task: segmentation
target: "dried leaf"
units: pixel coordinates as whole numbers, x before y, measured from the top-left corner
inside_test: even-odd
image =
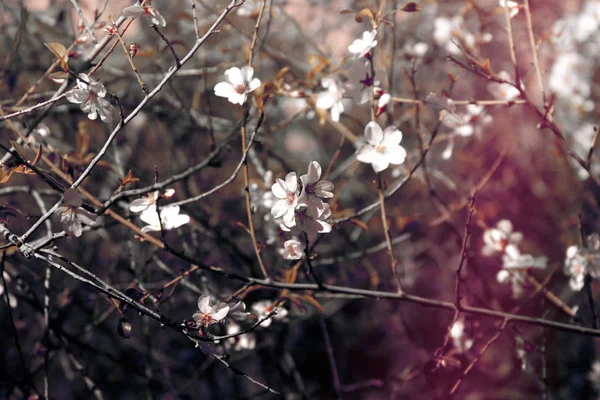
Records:
[[[54,54],[56,58],[62,62],[63,60],[67,60],[68,58],[68,52],[64,45],[60,43],[54,42],[50,42],[52,43],[44,43],[45,46]]]
[[[123,187],[127,185],[132,184],[140,180],[139,178],[134,177],[131,170],[129,170],[126,176],[122,178],[119,178],[119,184],[122,188]]]
[[[311,304],[321,312],[325,312],[323,308],[317,300],[311,295],[307,295],[309,294],[305,295],[302,295],[301,298],[306,301],[306,302]]]
[[[68,51],[62,44],[54,42],[50,43],[44,43],[47,48],[54,54],[56,58],[60,61],[61,67],[64,71],[68,71],[68,55],[69,57]]]
[[[340,11],[340,14],[353,14],[357,13],[357,11],[350,9],[344,9]]]
[[[42,146],[39,146],[38,151],[34,160],[32,163],[32,165],[37,165],[42,156],[42,152],[43,150]]]
[[[16,141],[11,141],[11,144],[14,148],[16,152],[20,155],[23,160],[26,160],[27,158],[27,152],[24,147],[23,147]]]
[[[414,2],[409,2],[411,3],[407,3],[401,10],[405,12],[416,12],[420,11],[421,7],[417,4]]]
[[[52,81],[58,84],[62,84],[63,83],[68,79],[69,75],[67,72],[62,71],[58,71],[50,74],[49,77]]]

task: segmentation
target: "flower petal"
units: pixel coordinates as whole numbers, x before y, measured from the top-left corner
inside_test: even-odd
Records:
[[[205,314],[210,312],[211,310],[210,304],[210,300],[209,296],[203,295],[198,299],[198,301],[197,305],[200,312]]]
[[[226,70],[224,74],[228,82],[234,87],[245,84],[244,77],[240,69],[236,67],[233,67]]]
[[[403,136],[401,131],[393,126],[391,126],[386,128],[383,132],[383,136],[381,144],[387,147],[392,146],[398,145],[401,141]]]
[[[374,145],[378,145],[382,143],[383,137],[383,132],[380,126],[376,122],[372,121],[366,125],[364,134],[370,144]]]
[[[378,156],[377,151],[376,153],[375,147],[369,144],[364,144],[356,150],[356,154],[357,158],[360,162],[367,163],[372,163]]]
[[[398,165],[404,163],[407,157],[407,153],[405,149],[399,145],[391,147],[387,147],[385,153],[390,164]]]

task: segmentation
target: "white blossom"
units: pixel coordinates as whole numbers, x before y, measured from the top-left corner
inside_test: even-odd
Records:
[[[296,172],[291,172],[286,175],[285,180],[277,179],[276,183],[272,185],[272,192],[279,200],[274,204],[271,210],[271,213],[275,219],[281,218],[286,227],[290,228],[295,226],[295,211],[298,204],[298,184]]]
[[[452,339],[455,347],[458,352],[462,353],[468,350],[472,347],[473,343],[473,339],[465,335],[465,324],[464,317],[460,316],[454,323],[450,331],[450,336]]]
[[[503,9],[508,8],[510,18],[514,17],[519,13],[520,9],[519,5],[517,2],[509,0],[499,0],[499,6]]]
[[[147,210],[151,206],[155,206],[156,202],[159,197],[159,191],[155,191],[149,193],[145,196],[141,198],[133,200],[130,204],[129,209],[131,212],[138,213]]]
[[[510,220],[500,220],[498,223],[496,228],[492,228],[485,231],[483,236],[484,246],[481,253],[485,256],[492,256],[495,252],[504,253],[509,245],[515,246],[522,240],[523,236],[520,232],[513,232],[513,226]],[[509,252],[513,250],[510,247]]]
[[[212,324],[220,321],[224,319],[227,315],[229,311],[229,307],[226,303],[222,302],[217,304],[211,305],[211,301],[209,296],[203,295],[198,300],[197,304],[199,312],[193,314],[193,318],[196,323],[197,327],[206,327]]]
[[[254,70],[251,66],[246,66],[242,68],[233,67],[226,70],[224,74],[227,81],[218,83],[214,88],[216,96],[228,98],[231,103],[241,105],[245,103],[249,93],[260,87],[261,81],[257,78],[253,78]]]
[[[358,59],[363,57],[367,55],[377,44],[377,39],[376,41],[377,34],[376,30],[362,32],[362,38],[354,40],[352,44],[347,48],[353,55],[353,59]]]
[[[258,320],[259,321],[267,317],[275,308],[278,303],[276,301],[275,303],[269,300],[262,300],[253,304],[251,308],[256,315]],[[288,312],[284,307],[280,307],[271,317],[263,321],[260,325],[260,327],[266,328],[270,326],[273,320],[282,320],[287,316]]]
[[[319,181],[321,176],[321,167],[319,163],[315,161],[310,161],[308,168],[308,173],[300,176],[303,187],[300,195],[298,198],[298,206],[302,206],[307,207],[309,214],[314,218],[320,218],[325,208],[325,203],[320,199],[332,198],[334,194],[330,191],[335,187],[333,183],[327,180]]]
[[[515,87],[508,83],[503,83],[493,82],[488,84],[488,90],[496,100],[500,100],[509,101],[516,99],[520,95],[520,91]],[[502,71],[497,74],[500,78],[508,82],[512,81],[507,71]]]
[[[159,25],[163,27],[166,27],[166,22],[163,16],[155,9],[151,6],[141,6],[138,4],[125,8],[122,12],[122,16],[125,17],[135,18],[139,16],[143,16],[151,19],[152,24]]]
[[[82,203],[82,199],[76,189],[69,189],[64,193],[63,202],[54,213],[59,214],[65,231],[70,235],[77,237],[81,236],[82,232],[82,224],[91,225],[95,224],[97,217],[97,215],[87,211],[81,207]]]
[[[234,351],[253,350],[256,346],[256,335],[252,332],[247,332],[237,336],[229,338],[223,343],[227,351]],[[228,323],[226,330],[227,330],[227,335],[235,335],[241,332],[241,326],[232,321]]]
[[[573,291],[579,291],[584,287],[587,268],[587,252],[585,249],[581,249],[576,246],[571,246],[566,250],[566,255],[564,269],[565,274],[570,277],[569,285]]]
[[[16,308],[18,303],[16,296],[9,292],[8,293],[9,304],[11,308]],[[9,274],[5,271],[3,271],[3,275],[4,281],[5,281],[7,286],[11,282],[11,278]],[[4,301],[5,299],[4,291],[4,287],[5,286],[0,283],[0,296],[1,300],[0,301]]]
[[[295,237],[286,241],[284,244],[283,249],[278,250],[283,257],[283,258],[287,260],[298,260],[302,258],[304,254],[305,245],[301,242]]]
[[[367,143],[361,145],[356,151],[357,159],[361,162],[371,164],[374,170],[378,173],[388,168],[389,164],[398,165],[404,163],[407,155],[406,151],[400,144],[402,137],[402,132],[392,125],[384,130],[375,122],[371,120],[365,128],[365,135]]]
[[[317,94],[316,107],[325,110],[330,110],[332,120],[338,122],[339,122],[341,113],[345,111],[345,108],[342,101],[344,91],[338,88],[338,84],[335,79],[328,77],[322,79],[321,84],[323,88],[328,89]]]
[[[113,107],[109,101],[105,99],[107,92],[103,84],[94,80],[87,75],[82,73],[79,73],[77,81],[77,87],[66,93],[66,98],[70,103],[80,104],[81,110],[88,114],[88,119],[95,120],[99,114],[102,121],[110,120]]]
[[[163,230],[172,230],[190,222],[190,216],[183,214],[179,214],[180,210],[180,206],[166,206],[161,208],[160,209],[160,221],[155,207],[148,208],[140,214],[140,219],[148,225],[142,228],[142,232],[161,231],[161,220]]]

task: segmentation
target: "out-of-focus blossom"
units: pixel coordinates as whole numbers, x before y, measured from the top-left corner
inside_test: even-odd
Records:
[[[269,300],[262,300],[253,304],[251,308],[256,315],[259,321],[265,318],[272,312],[273,312],[277,304]],[[261,323],[260,327],[266,328],[270,326],[273,320],[279,321],[283,319],[287,316],[288,312],[284,307],[280,307],[272,316]]]
[[[513,298],[517,298],[521,296],[524,290],[523,287],[525,285],[524,272],[516,270],[511,270],[501,269],[497,274],[496,278],[499,283],[510,283],[512,291]]]
[[[407,43],[404,47],[404,53],[412,57],[418,58],[422,58],[427,52],[429,50],[429,46],[427,43],[423,42],[409,42],[411,43]]]
[[[8,294],[9,302],[9,304],[11,308],[16,308],[18,303],[16,296],[9,291]],[[8,286],[12,280],[9,274],[5,271],[3,271],[3,277],[6,284]],[[4,289],[5,291],[4,285],[0,283],[0,302],[1,302],[5,300]]]
[[[164,18],[156,9],[151,6],[147,6],[133,5],[122,10],[122,16],[128,18],[135,18],[141,16],[151,19],[152,24],[159,25],[163,27],[167,26]]]
[[[241,69],[236,67],[229,68],[224,74],[227,81],[218,83],[214,88],[215,94],[216,96],[228,98],[231,103],[241,105],[245,103],[249,93],[260,87],[261,81],[257,78],[253,78],[254,70],[251,66],[246,66]]]
[[[529,254],[521,254],[518,248],[514,245],[506,245],[503,257],[503,268],[508,269],[517,269],[534,268],[545,269],[547,265],[547,258],[543,256],[537,258]]]
[[[600,361],[596,360],[597,361],[594,361],[588,374],[588,378],[592,385],[596,391],[596,392],[600,393]]]
[[[564,267],[565,274],[570,277],[569,284],[573,291],[580,291],[584,286],[585,282],[587,259],[587,253],[586,249],[581,249],[576,246],[571,246],[567,249]]]
[[[389,164],[398,165],[404,163],[407,155],[406,151],[400,144],[402,137],[402,132],[392,125],[384,130],[375,122],[371,120],[365,128],[365,135],[367,143],[361,145],[356,151],[357,159],[361,162],[371,164],[374,170],[378,173],[388,168]]]
[[[226,303],[222,302],[217,304],[211,305],[211,300],[209,296],[203,295],[198,300],[197,304],[199,312],[193,314],[193,318],[195,322],[198,327],[207,327],[212,324],[220,321],[224,319],[227,315],[229,311],[229,307]]]
[[[515,246],[522,240],[523,236],[521,232],[513,232],[513,226],[510,220],[500,220],[498,223],[496,228],[492,228],[485,231],[483,236],[484,246],[481,253],[485,256],[490,256],[497,252],[504,253],[507,251],[507,246]],[[509,251],[513,251],[510,248]]]
[[[458,15],[452,18],[439,17],[434,20],[434,28],[433,37],[436,44],[444,49],[449,53],[455,55],[461,53],[461,50],[456,43],[464,45],[469,49],[473,48],[476,42],[476,37],[467,31],[462,16]]]
[[[496,100],[510,101],[516,99],[520,95],[520,91],[515,87],[512,84],[504,83],[493,82],[488,84],[488,90]],[[507,71],[502,71],[498,73],[499,77],[504,80],[510,82],[511,78]]]
[[[66,93],[66,98],[70,103],[80,104],[81,110],[88,114],[88,119],[95,120],[99,114],[102,121],[110,120],[113,107],[109,101],[105,99],[107,92],[103,84],[94,80],[87,75],[82,73],[80,73],[77,80],[77,87]]]
[[[297,260],[301,259],[304,255],[304,251],[305,247],[303,243],[299,241],[295,236],[293,239],[287,240],[284,244],[283,249],[278,250],[283,257],[283,258],[287,260]]]
[[[148,208],[140,214],[140,219],[148,225],[142,228],[142,232],[161,231],[161,221],[162,223],[162,229],[167,230],[175,229],[190,222],[190,216],[183,214],[179,214],[180,210],[180,206],[166,206],[160,209],[160,221],[155,207]]]
[[[362,37],[359,39],[354,40],[352,44],[347,48],[353,55],[353,59],[358,59],[367,56],[372,49],[376,47],[377,43],[376,36],[377,38],[377,31],[375,30],[363,32]]]
[[[253,350],[256,346],[256,335],[252,332],[247,332],[228,339],[224,342],[225,349],[228,351],[236,351]],[[235,335],[241,332],[241,327],[235,322],[232,321],[227,324],[227,335]]]
[[[82,224],[90,225],[94,225],[97,219],[97,215],[87,211],[81,207],[82,203],[81,197],[76,189],[68,189],[64,194],[63,203],[57,208],[56,213],[60,215],[61,221],[66,232],[70,235],[77,237],[81,236],[82,232]]]
[[[315,161],[310,161],[308,168],[308,173],[300,176],[303,187],[300,195],[298,198],[298,206],[307,207],[308,213],[314,218],[320,218],[325,209],[325,204],[322,199],[332,198],[334,194],[330,191],[335,187],[332,182],[325,180],[320,181],[321,173],[321,167],[319,163]]]
[[[473,344],[473,339],[469,337],[465,334],[465,324],[464,317],[460,316],[454,323],[450,331],[450,336],[452,339],[457,352],[462,353],[469,350]]]
[[[343,90],[338,87],[338,84],[335,79],[328,77],[322,79],[321,84],[323,88],[328,89],[317,94],[316,107],[325,110],[330,110],[332,120],[334,121],[339,122],[341,113],[342,113],[346,110],[342,101],[343,95]]]
[[[272,192],[279,200],[272,206],[271,213],[275,219],[281,218],[286,227],[291,228],[295,226],[295,213],[298,203],[298,196],[297,192],[298,188],[298,182],[296,172],[291,172],[286,175],[285,180],[277,179],[276,183],[272,185]]]
[[[517,2],[509,0],[499,0],[499,6],[503,9],[508,8],[510,17],[511,18],[515,17],[519,12],[520,10],[519,4]]]

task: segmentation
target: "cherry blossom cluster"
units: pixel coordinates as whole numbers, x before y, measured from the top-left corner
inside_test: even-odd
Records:
[[[260,300],[252,304],[251,309],[251,313],[247,311],[246,305],[243,301],[239,301],[229,304],[225,302],[214,302],[209,295],[201,295],[197,302],[198,310],[192,317],[195,325],[201,333],[214,324],[223,323],[226,325],[225,329],[227,335],[236,335],[224,341],[224,347],[226,351],[233,351],[252,350],[256,345],[256,336],[253,331],[247,332],[242,332],[242,324],[246,324],[260,322],[257,328],[263,329],[270,327],[273,321],[282,321],[287,317],[288,311],[282,307],[278,307],[279,302],[268,300]],[[202,346],[203,350],[209,352],[217,352],[210,346]]]
[[[316,101],[316,107],[330,112],[332,120],[338,122],[342,113],[351,105],[347,102],[343,102],[344,98],[352,98],[357,105],[367,104],[372,98],[377,101],[376,112],[377,116],[384,112],[391,100],[391,95],[381,88],[381,83],[385,75],[385,71],[381,69],[376,70],[372,69],[372,51],[377,45],[377,30],[363,32],[361,38],[354,41],[348,48],[353,60],[349,68],[346,79],[343,83],[338,77],[324,77],[321,81],[321,85],[325,90],[317,94]]]
[[[545,269],[547,265],[547,261],[546,257],[535,257],[529,254],[522,254],[518,247],[523,238],[522,232],[513,232],[513,226],[511,221],[505,219],[498,222],[496,228],[491,228],[485,231],[483,236],[484,246],[481,253],[485,256],[491,256],[495,254],[501,254],[503,263],[502,268],[497,275],[497,281],[500,283],[511,283],[514,298],[519,297],[523,292],[523,285],[525,282],[525,271],[529,268],[534,268]]]
[[[333,227],[325,221],[331,216],[331,210],[329,205],[322,200],[332,198],[334,185],[331,181],[321,180],[321,165],[316,161],[310,161],[307,174],[301,175],[299,181],[296,172],[289,172],[284,179],[277,179],[270,189],[277,200],[271,209],[271,214],[279,224],[281,229],[287,232],[301,230],[312,236],[318,233],[329,233]],[[303,245],[295,238],[285,244],[283,254],[286,259],[301,259],[303,252]]]

